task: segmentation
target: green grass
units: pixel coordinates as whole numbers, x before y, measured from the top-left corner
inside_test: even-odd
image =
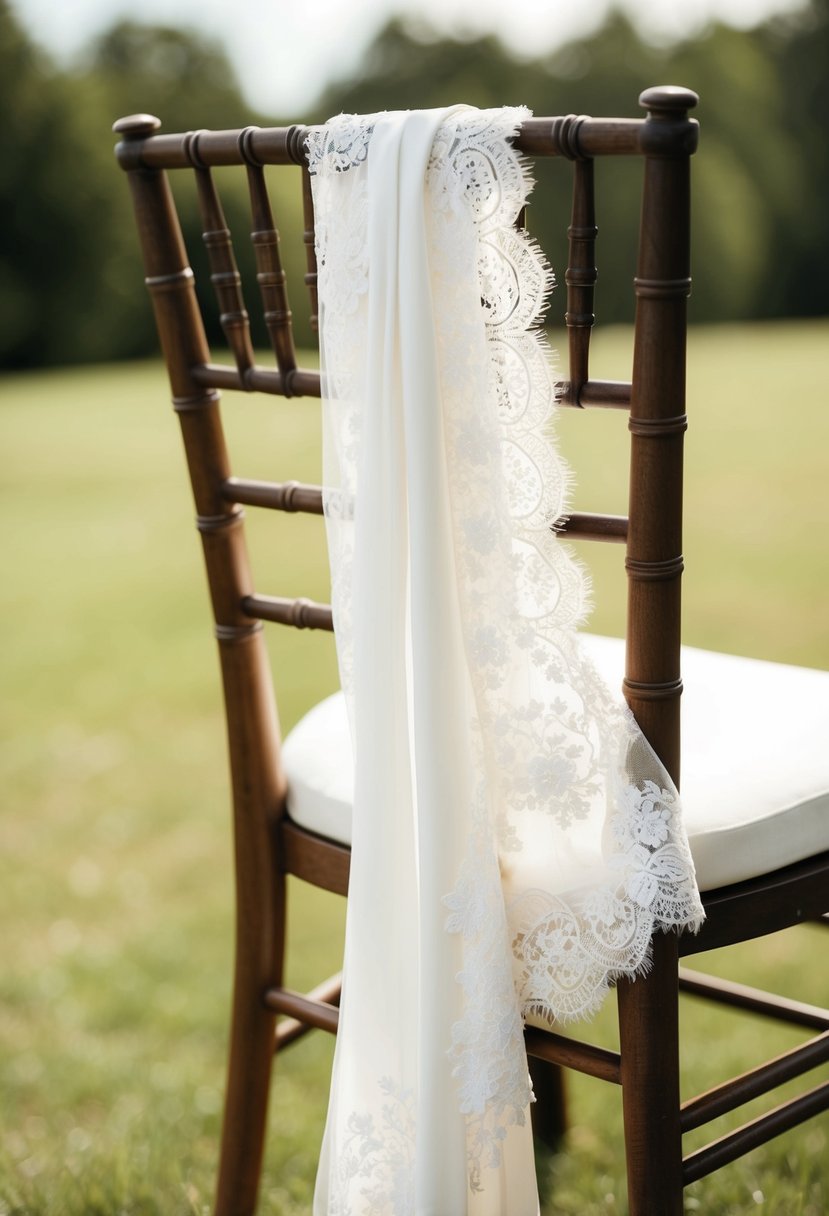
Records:
[[[229,997],[232,921],[228,795],[217,667],[182,458],[160,365],[151,364],[5,377],[0,411],[5,568],[1,582],[0,883],[0,1216],[148,1216],[208,1212],[214,1178]],[[826,461],[829,415],[825,408],[829,324],[702,329],[691,336],[685,636],[696,644],[818,666],[829,664]],[[829,1209],[829,1120],[825,1116],[688,1190],[687,1212],[817,1216]],[[308,1213],[330,1065],[330,1041],[312,1035],[279,1061],[261,1209],[268,1216]],[[549,1216],[625,1212],[616,1096],[594,1081],[575,1081],[568,1151],[546,1165]],[[245,475],[317,479],[317,403],[241,400],[228,412],[235,465]],[[791,1033],[686,1003],[682,1015],[693,1045],[686,1054],[689,1092],[797,1041]],[[261,591],[326,596],[320,520],[255,520],[251,541]],[[582,472],[574,506],[625,510],[623,418],[589,414],[563,418],[562,441]],[[329,638],[291,636],[274,629],[271,643],[285,729],[337,680]],[[740,949],[739,972],[753,983],[791,977],[805,998],[829,1003],[827,969],[816,964],[819,929],[806,929]],[[304,986],[336,966],[341,932],[341,901],[299,888],[294,906],[292,983]],[[623,582],[620,550],[609,547],[595,558],[596,628],[617,633],[621,622],[611,591]],[[626,376],[625,331],[608,331],[597,338],[594,375]],[[595,1024],[599,1041],[613,1041],[610,1009]]]

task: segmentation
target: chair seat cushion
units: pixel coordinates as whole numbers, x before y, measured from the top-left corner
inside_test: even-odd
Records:
[[[710,890],[765,873],[829,849],[829,673],[684,647],[681,663],[685,688],[682,701],[682,798],[684,819],[701,891]],[[289,785],[288,813],[297,824],[335,841],[350,844],[353,763],[346,709],[341,692],[317,704],[285,738],[283,757]],[[620,687],[624,665],[624,643],[618,639],[581,635],[596,666],[610,687]]]

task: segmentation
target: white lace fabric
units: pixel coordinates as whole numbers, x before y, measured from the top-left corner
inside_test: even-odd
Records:
[[[645,971],[653,930],[698,927],[702,912],[674,786],[622,701],[606,688],[581,650],[577,629],[587,614],[589,580],[551,526],[566,512],[569,474],[552,441],[555,387],[539,322],[553,278],[540,252],[514,224],[532,183],[510,140],[527,111],[454,109],[335,118],[308,138],[316,218],[324,408],[325,502],[338,652],[356,754],[353,841],[342,1004],[328,1119],[315,1197],[315,1216],[534,1216],[538,1209],[528,1111],[531,1096],[521,1024],[528,1012],[562,1023],[594,1012],[613,980]]]

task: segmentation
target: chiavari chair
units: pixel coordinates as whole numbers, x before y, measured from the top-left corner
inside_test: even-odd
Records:
[[[829,1106],[826,1082],[683,1158],[681,1136],[829,1059],[829,1011],[680,969],[679,958],[825,917],[829,901],[829,770],[825,758],[827,685],[822,673],[680,649],[682,490],[691,157],[697,148],[696,95],[682,88],[658,87],[641,94],[645,118],[537,117],[523,123],[516,144],[530,159],[555,159],[574,179],[566,295],[569,353],[561,406],[627,412],[630,435],[629,517],[575,513],[558,525],[569,539],[625,545],[628,588],[626,640],[595,642],[595,661],[619,683],[646,736],[676,780],[679,776],[681,664],[688,684],[683,773],[686,820],[708,917],[699,935],[656,935],[649,976],[617,985],[620,1047],[616,1053],[534,1025],[525,1031],[538,1101],[536,1135],[551,1140],[563,1130],[562,1068],[572,1068],[622,1087],[630,1212],[635,1216],[680,1216],[683,1187]],[[236,878],[236,952],[232,1022],[216,1216],[248,1216],[256,1208],[273,1056],[314,1028],[336,1033],[340,980],[336,975],[305,995],[283,985],[286,875],[347,895],[350,833],[348,774],[325,773],[323,758],[340,756],[344,715],[317,707],[282,745],[262,623],[331,631],[331,610],[324,603],[262,594],[254,583],[246,548],[243,508],[322,514],[321,487],[294,482],[266,483],[233,474],[220,418],[220,393],[320,397],[319,373],[300,367],[265,168],[290,165],[302,194],[310,308],[316,313],[313,207],[302,126],[161,134],[157,118],[138,114],[117,121],[117,156],[132,191],[146,274],[187,457],[206,566],[223,680],[232,779]],[[631,381],[592,380],[589,370],[596,253],[595,161],[636,159],[642,164],[642,222],[630,238],[638,249]],[[817,1031],[805,1044],[689,1100],[680,1102],[678,1000],[680,990]],[[213,170],[231,166],[247,178],[258,293],[275,361],[266,367],[255,359],[245,297]],[[213,362],[168,175],[194,174],[209,268],[232,363]],[[759,710],[771,706],[787,723],[782,740],[767,740]]]

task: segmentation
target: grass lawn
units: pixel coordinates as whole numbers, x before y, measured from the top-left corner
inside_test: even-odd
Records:
[[[232,924],[228,792],[217,664],[182,457],[160,364],[65,370],[3,379],[0,410],[5,576],[2,580],[0,878],[0,1216],[158,1216],[209,1212],[216,1160],[229,1000]],[[827,494],[829,323],[700,329],[691,334],[685,636],[693,644],[815,666],[829,666],[829,498]],[[829,1210],[829,1116],[822,1117],[687,1191],[687,1212],[820,1216]],[[307,1214],[326,1099],[331,1043],[311,1035],[279,1061],[261,1206],[263,1216]],[[617,1097],[596,1081],[575,1080],[568,1151],[543,1166],[547,1216],[585,1216],[626,1211]],[[226,411],[237,471],[249,476],[319,479],[317,402],[240,401]],[[688,1003],[683,1005],[688,1093],[795,1043],[797,1034]],[[251,543],[260,591],[327,598],[319,519],[251,519]],[[625,511],[625,420],[595,413],[562,418],[562,443],[581,472],[574,507]],[[274,630],[271,639],[284,728],[337,682],[331,638]],[[739,950],[739,974],[750,983],[795,979],[803,999],[829,1004],[829,970],[817,962],[821,930],[807,927]],[[304,986],[336,967],[342,926],[341,901],[300,888],[294,906],[292,984]],[[619,632],[623,566],[619,548],[584,549],[594,569],[597,631]],[[627,376],[626,331],[609,331],[597,336],[594,376]],[[606,1010],[594,1026],[598,1041],[612,1042],[612,1010]]]

